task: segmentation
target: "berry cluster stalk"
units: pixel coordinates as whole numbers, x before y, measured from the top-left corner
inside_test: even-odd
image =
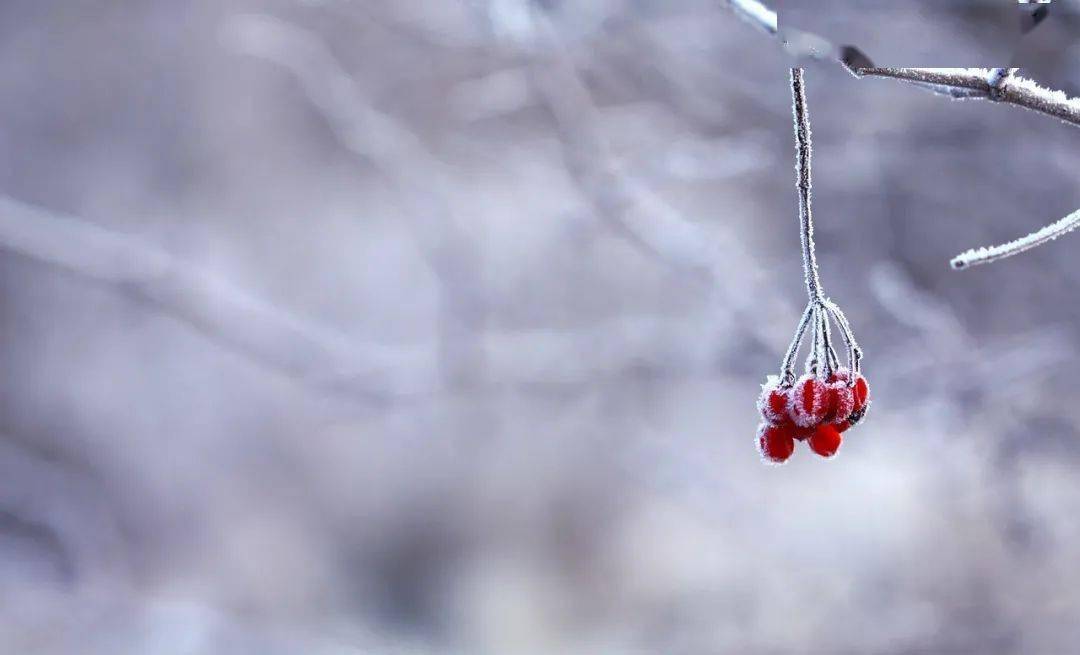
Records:
[[[805,279],[809,300],[814,303],[824,300],[817,266],[813,236],[813,224],[811,206],[811,159],[812,151],[810,130],[802,68],[791,68],[791,83],[796,143],[797,186],[799,195],[799,217]]]
[[[811,341],[812,345],[806,368],[815,375],[820,371],[826,379],[841,366],[832,343],[831,322],[836,324],[847,347],[848,365],[852,371],[858,372],[861,353],[846,318],[838,306],[825,296],[819,273],[815,252],[813,219],[811,205],[812,186],[811,177],[811,133],[802,68],[791,68],[791,83],[796,151],[797,186],[799,201],[799,222],[805,283],[808,297],[808,304],[801,318],[792,341],[783,359],[780,378],[782,386],[789,386],[795,382],[794,365],[802,340],[809,328],[812,334]]]

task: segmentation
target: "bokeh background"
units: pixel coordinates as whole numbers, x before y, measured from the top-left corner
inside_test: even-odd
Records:
[[[831,462],[800,449],[785,467],[763,467],[754,448],[757,385],[776,368],[805,301],[798,245],[787,53],[716,0],[364,0],[139,2],[6,0],[0,4],[0,652],[86,655],[327,654],[1071,653],[1080,638],[1080,272],[1078,235],[991,266],[953,273],[946,262],[959,251],[1023,235],[1080,207],[1080,132],[1044,116],[982,101],[954,102],[897,81],[853,78],[834,62],[808,62],[819,258],[827,291],[846,311],[865,350],[874,408]],[[1023,40],[1010,32],[1012,2],[805,3],[787,23],[858,43],[883,65],[995,65],[1006,42],[1025,74],[1075,95],[1080,92],[1078,3],[1055,0],[1051,17]]]

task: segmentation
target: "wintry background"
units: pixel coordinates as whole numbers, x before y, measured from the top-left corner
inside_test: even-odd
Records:
[[[897,81],[853,78],[835,63],[808,62],[806,77],[815,142],[815,204],[823,281],[861,338],[875,405],[831,462],[800,448],[785,467],[763,467],[754,448],[758,383],[775,371],[805,301],[798,248],[788,72],[792,62],[778,43],[713,0],[300,0],[105,1],[0,1],[0,653],[99,655],[397,655],[1066,653],[1080,641],[1080,234],[988,267],[953,273],[946,263],[958,251],[1019,236],[1080,207],[1080,130],[1014,107],[951,101]],[[883,65],[1021,65],[1023,75],[1080,94],[1080,6],[1055,0],[1051,18],[1019,42],[1011,2],[806,2],[785,23],[858,44]]]

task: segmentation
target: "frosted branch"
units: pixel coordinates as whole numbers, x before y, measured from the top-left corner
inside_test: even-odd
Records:
[[[781,368],[781,383],[785,386],[789,386],[795,382],[794,365],[800,346],[806,331],[815,313],[815,304],[811,302],[807,306],[803,313],[792,340],[782,361]]]
[[[843,339],[847,348],[848,364],[850,369],[855,373],[861,372],[861,365],[862,351],[855,338],[854,334],[846,317],[838,305],[827,299],[823,302],[826,310],[833,318],[840,330]],[[849,380],[850,383],[854,384],[854,375]]]
[[[1024,237],[997,246],[972,249],[960,254],[951,260],[951,266],[955,269],[969,268],[976,265],[994,262],[1017,254],[1053,240],[1066,233],[1080,226],[1080,209],[1071,214]]]
[[[888,78],[910,82],[934,93],[957,99],[984,98],[991,102],[1007,104],[1042,113],[1071,124],[1080,125],[1080,98],[1070,97],[1063,92],[1044,88],[1035,81],[1015,76],[1017,68],[887,68],[875,67],[869,57],[853,45],[844,45],[837,49],[825,39],[810,35],[817,44],[813,51],[835,50],[838,61],[857,78],[873,77]],[[979,264],[985,264],[1019,253],[1056,238],[1075,228],[1080,220],[1076,212],[1021,239],[993,247],[967,251],[950,260],[954,268],[966,268]],[[817,272],[813,266],[811,237],[810,257],[806,256],[806,240],[804,246],[808,289],[813,296],[812,285]],[[773,29],[770,34],[778,35],[788,50],[793,49],[783,33]],[[1026,29],[1034,28],[1045,15],[1045,10]],[[809,219],[809,187],[808,183],[806,205]],[[802,202],[800,165],[800,207]],[[736,3],[730,0],[733,10]],[[793,92],[796,83],[793,75]],[[804,236],[810,231],[804,228]],[[806,154],[809,161],[809,146]]]
[[[992,89],[1000,89],[1006,79],[1020,69],[1017,68],[992,68],[987,78],[987,84]]]
[[[847,67],[856,77],[884,77],[916,83],[957,98],[982,98],[1013,105],[1052,116],[1068,123],[1080,126],[1080,98],[1071,98],[1061,91],[1044,88],[1034,81],[1011,74],[1009,69],[960,68],[950,69]]]
[[[799,219],[805,281],[809,298],[812,302],[821,300],[823,296],[816,259],[813,235],[814,231],[811,208],[811,157],[812,153],[811,136],[802,68],[791,68],[791,85],[793,100],[794,127],[796,142],[797,185],[799,200]]]

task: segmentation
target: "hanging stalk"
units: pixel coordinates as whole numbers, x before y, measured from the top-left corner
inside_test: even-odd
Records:
[[[812,143],[803,72],[802,68],[791,68],[791,85],[796,153],[796,184],[798,195],[798,217],[805,283],[808,299],[808,303],[781,366],[780,384],[785,387],[795,383],[794,364],[803,339],[809,327],[811,344],[806,365],[807,371],[828,378],[841,366],[832,340],[830,320],[835,322],[847,347],[848,368],[858,373],[861,354],[846,319],[838,307],[825,296],[817,262],[814,238],[814,227],[811,203],[812,189],[811,165]],[[849,383],[854,383],[854,374]]]

